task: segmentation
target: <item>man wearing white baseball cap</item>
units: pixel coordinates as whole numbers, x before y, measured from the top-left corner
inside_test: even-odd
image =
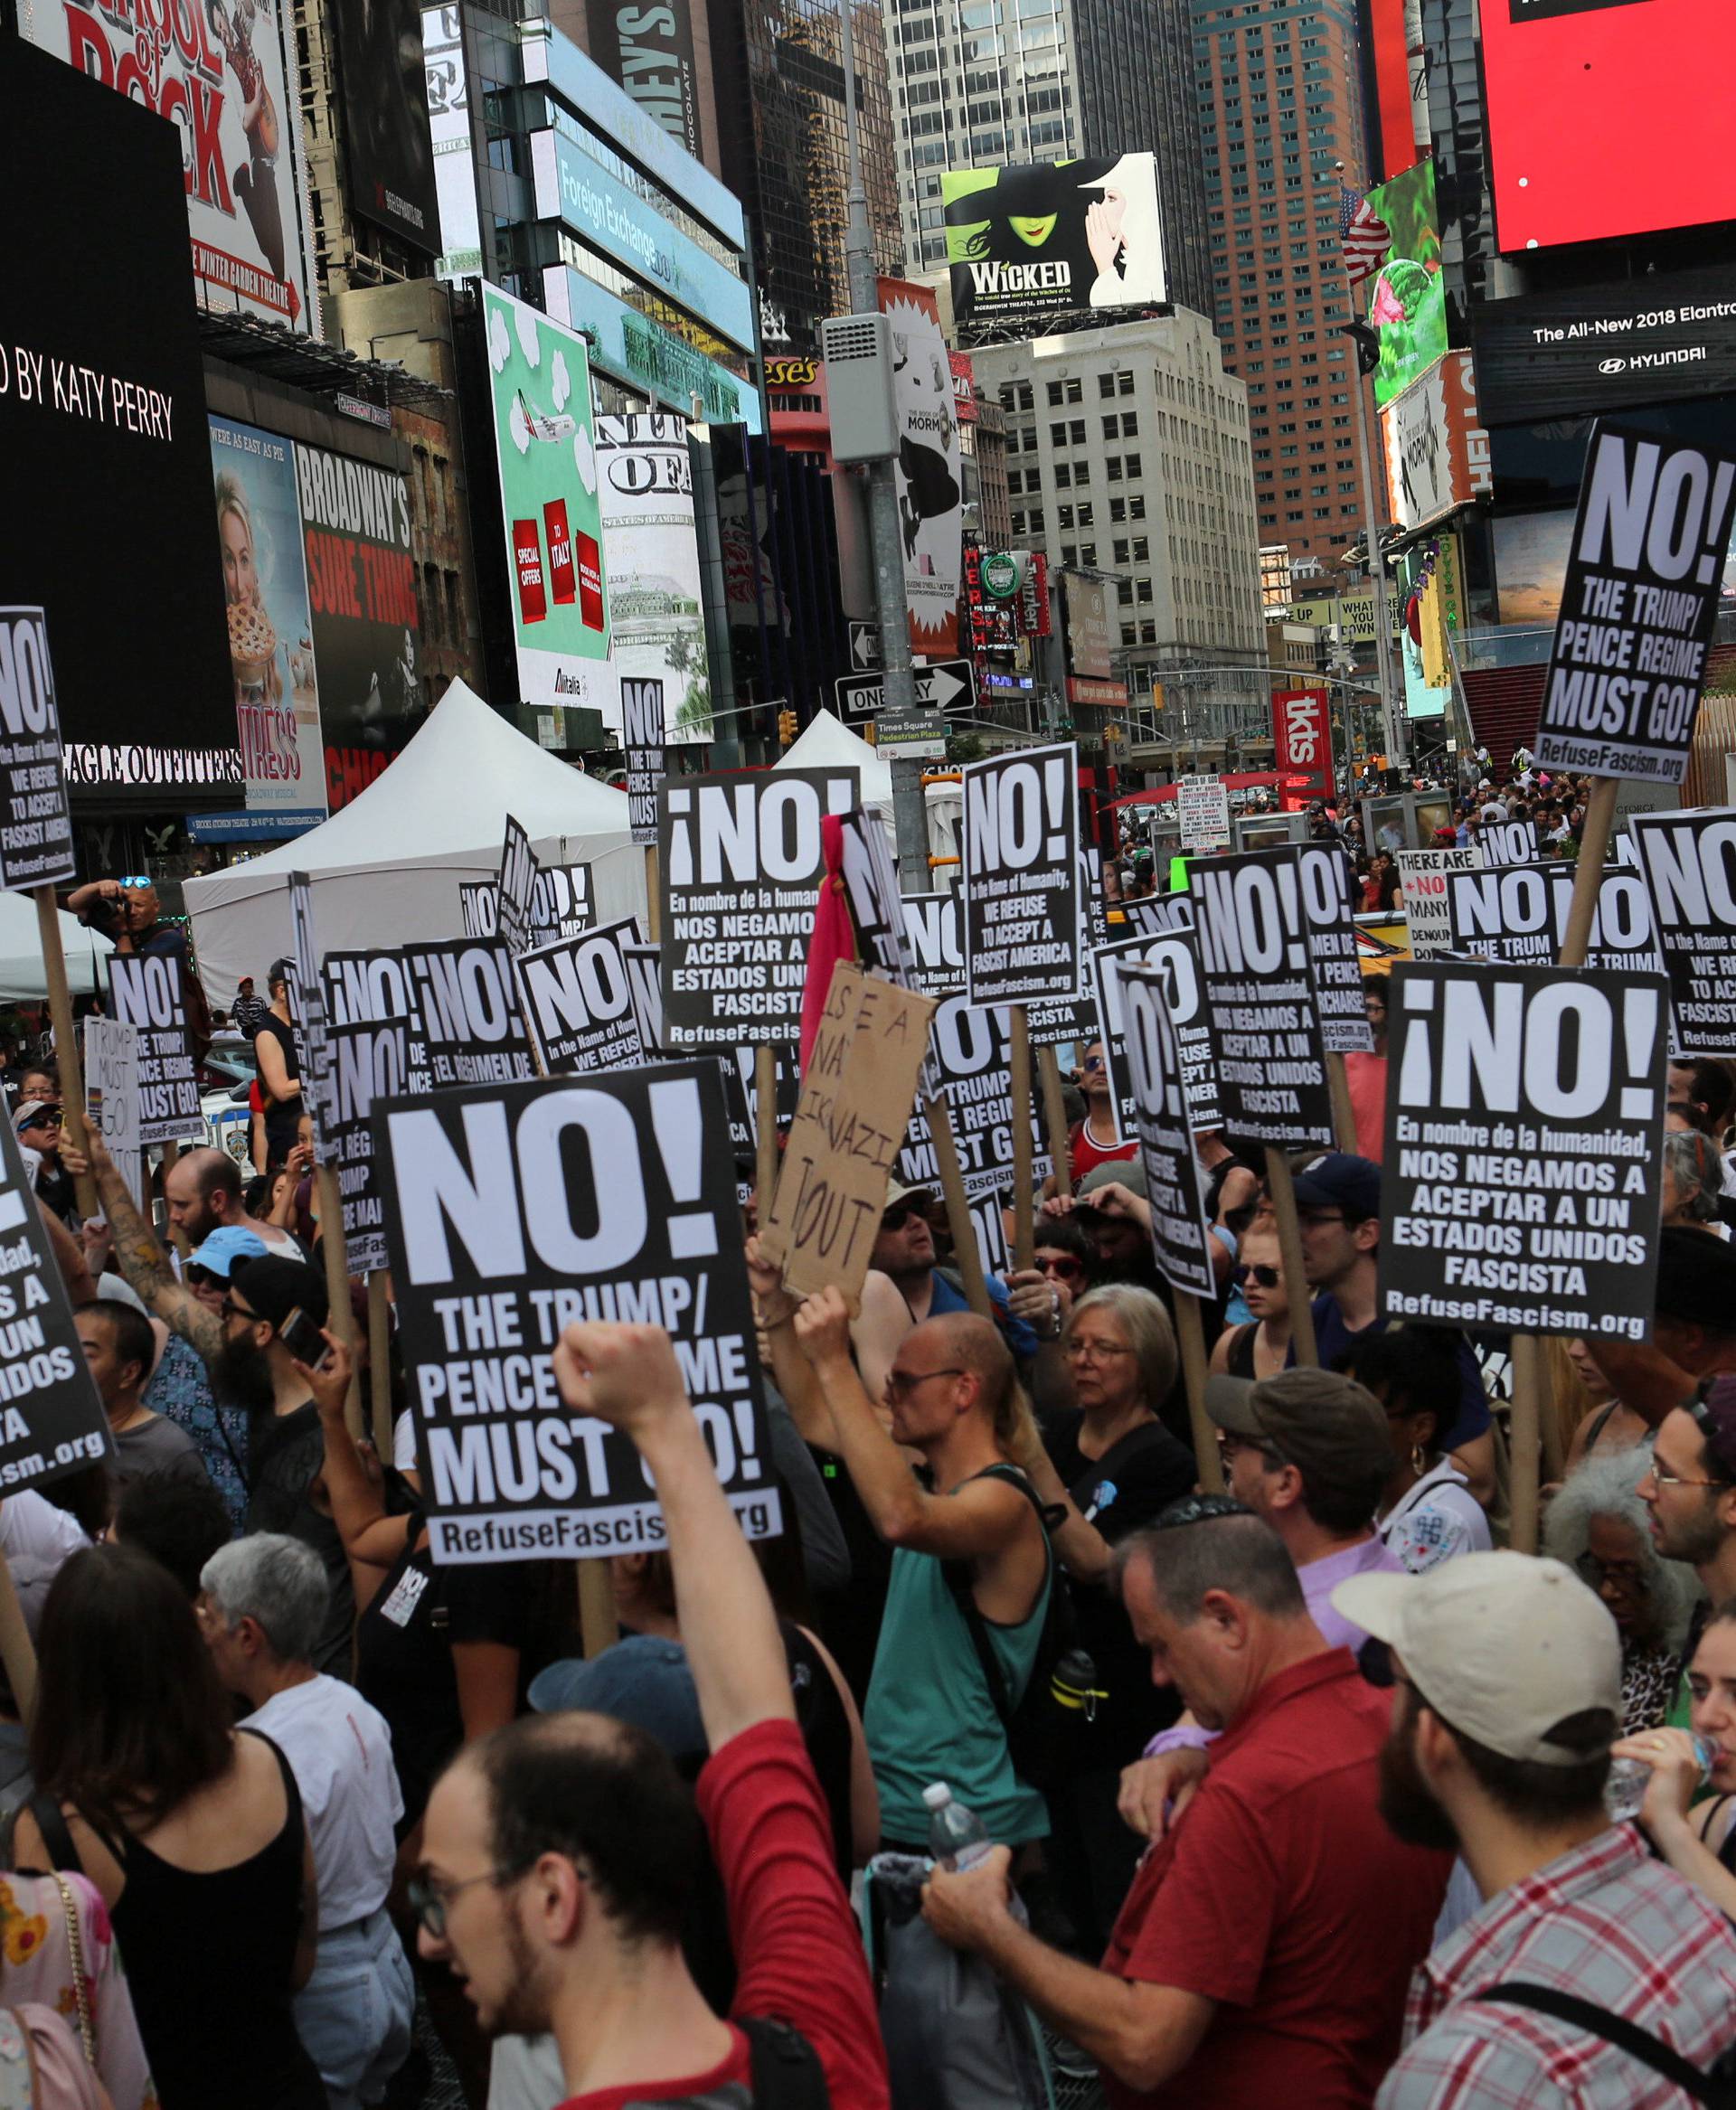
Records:
[[[1703,2072],[1730,2042],[1730,2016],[1736,2011],[1736,1933],[1689,1882],[1650,1858],[1637,1827],[1610,1824],[1601,1801],[1620,1713],[1621,1646],[1612,1619],[1592,1591],[1562,1564],[1505,1551],[1471,1554],[1420,1576],[1368,1574],[1348,1579],[1333,1593],[1339,1612],[1389,1644],[1397,1681],[1392,1729],[1382,1758],[1381,1813],[1397,1837],[1415,1844],[1458,1848],[1486,1902],[1417,1969],[1405,2019],[1405,2049],[1379,2092],[1377,2110],[1505,2110],[1529,2104],[1663,2110],[1684,2100],[1680,2080],[1668,2077],[1671,2054]]]

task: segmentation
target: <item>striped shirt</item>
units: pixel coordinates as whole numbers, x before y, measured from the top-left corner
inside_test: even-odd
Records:
[[[1501,1982],[1533,1983],[1576,1995],[1646,2029],[1703,2070],[1736,2039],[1736,1933],[1696,1888],[1649,1856],[1636,1827],[1617,1824],[1491,1898],[1420,1966],[1412,1980],[1404,2030],[1405,2049],[1379,2092],[1378,2110],[1677,2110],[1688,2098],[1665,2077],[1605,2040],[1534,2011],[1476,1997]]]

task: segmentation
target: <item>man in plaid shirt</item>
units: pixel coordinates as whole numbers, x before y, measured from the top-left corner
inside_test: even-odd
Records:
[[[1649,1855],[1635,1826],[1610,1824],[1602,1805],[1610,1741],[1620,1718],[1620,1647],[1612,1619],[1591,1591],[1561,1563],[1497,1551],[1468,1555],[1418,1577],[1368,1574],[1339,1585],[1334,1601],[1344,1615],[1390,1644],[1397,1683],[1392,1732],[1382,1758],[1382,1814],[1401,1840],[1458,1848],[1486,1902],[1419,1967],[1411,1983],[1402,2052],[1377,2096],[1378,2110],[1673,2110],[1687,2099],[1675,2084],[1586,2028],[1486,1995],[1504,1982],[1564,1992],[1637,2024],[1703,2071],[1736,2039],[1736,1934],[1694,1887]]]

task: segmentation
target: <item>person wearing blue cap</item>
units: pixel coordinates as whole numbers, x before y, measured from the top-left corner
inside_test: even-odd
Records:
[[[240,1258],[266,1257],[269,1248],[253,1231],[225,1225],[212,1231],[188,1255],[182,1270],[184,1281],[207,1307],[214,1312],[220,1311],[234,1262]]]

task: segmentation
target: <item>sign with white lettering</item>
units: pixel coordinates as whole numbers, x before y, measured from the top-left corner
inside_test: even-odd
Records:
[[[657,790],[666,768],[665,683],[661,678],[624,678],[620,683],[623,721],[621,744],[625,758],[631,835],[636,845],[656,844],[657,838]]]
[[[1135,1108],[1134,1120],[1152,1213],[1151,1236],[1157,1268],[1173,1289],[1215,1301],[1218,1294],[1184,1063],[1169,1008],[1164,972],[1129,966],[1118,975],[1126,1047]]]
[[[547,1074],[635,1068],[646,1060],[636,1014],[632,980],[622,942],[637,937],[637,923],[628,918],[571,938],[562,938],[524,953],[514,964],[525,1019]]]
[[[205,1135],[194,1056],[188,1031],[182,962],[175,956],[110,954],[108,959],[113,1015],[137,1031],[137,1136],[140,1145],[203,1140]]]
[[[1019,751],[970,765],[963,772],[963,885],[967,992],[973,1005],[1070,1000],[1080,993],[1077,749],[1070,744]]]
[[[1447,873],[1447,898],[1453,950],[1514,964],[1552,965],[1559,960],[1571,910],[1576,867],[1565,862],[1548,862]],[[1586,961],[1587,966],[1661,971],[1662,963],[1646,890],[1638,872],[1629,866],[1611,864],[1603,867]]]
[[[72,881],[76,872],[59,717],[44,613],[40,608],[0,608],[0,889],[14,890]]]
[[[532,1047],[518,1003],[510,956],[500,944],[454,938],[404,947],[403,956],[426,1045],[432,1088],[439,1092],[456,1085],[525,1079],[535,1076]]]
[[[317,1123],[325,1158],[335,1168],[343,1211],[344,1239],[349,1271],[356,1275],[383,1270],[390,1265],[385,1229],[385,1201],[381,1184],[371,1115],[374,1102],[400,1098],[410,1089],[409,1025],[398,1022],[371,1022],[326,1027],[331,1059]]]
[[[1634,815],[1629,823],[1671,991],[1672,1052],[1696,1057],[1736,1056],[1736,809]]]

